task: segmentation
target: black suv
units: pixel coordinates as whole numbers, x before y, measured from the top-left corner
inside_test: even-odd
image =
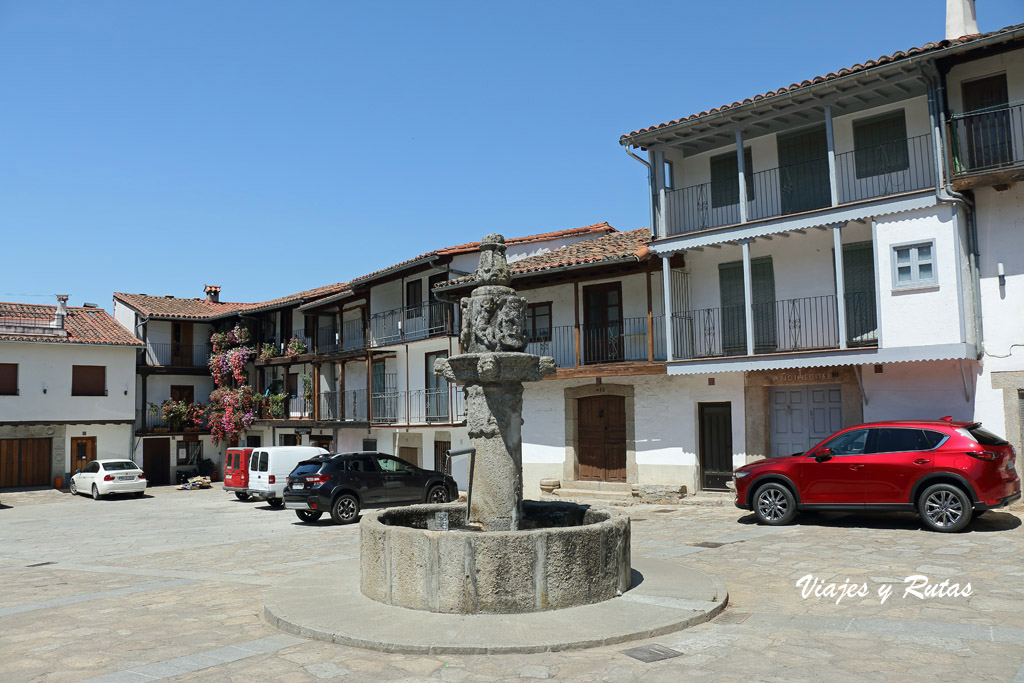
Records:
[[[286,509],[294,509],[299,519],[305,522],[315,522],[327,511],[335,523],[344,524],[356,521],[361,507],[386,507],[427,502],[442,503],[454,500],[458,497],[457,485],[451,477],[441,472],[423,469],[391,455],[373,452],[356,452],[322,455],[299,463],[289,475],[283,494]]]

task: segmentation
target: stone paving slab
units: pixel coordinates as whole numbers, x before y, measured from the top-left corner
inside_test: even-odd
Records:
[[[728,601],[727,589],[718,578],[665,561],[641,558],[632,564],[638,580],[624,596],[592,605],[522,614],[487,614],[469,615],[441,614],[380,604],[360,594],[358,560],[335,564],[331,569],[335,580],[329,583],[321,582],[322,570],[301,575],[268,591],[263,606],[267,620],[276,627],[304,637],[385,652],[431,654],[482,654],[550,652],[598,647],[663,635],[709,620],[724,609]]]

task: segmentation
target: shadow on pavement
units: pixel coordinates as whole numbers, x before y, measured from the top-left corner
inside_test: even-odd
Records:
[[[806,511],[799,514],[789,526],[882,529],[926,530],[917,514],[908,512],[832,512]],[[981,517],[976,514],[963,532],[987,532],[1004,531],[1020,527],[1023,523],[1018,517],[1004,512],[987,511]],[[754,514],[746,514],[736,521],[741,524],[758,525],[758,520]]]

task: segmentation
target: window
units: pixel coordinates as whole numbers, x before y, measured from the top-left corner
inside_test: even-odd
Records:
[[[295,434],[279,434],[279,445],[284,446],[296,446],[300,445],[300,439],[299,435]]]
[[[712,208],[716,208],[738,204],[739,200],[738,166],[736,152],[729,153],[715,156],[710,159],[711,175],[711,190]],[[752,200],[754,196],[752,153],[747,147],[744,151],[744,158],[747,200]]]
[[[245,437],[244,445],[247,447],[258,447],[262,445],[260,436],[250,436]]]
[[[422,315],[422,305],[423,301],[422,290],[422,280],[407,281],[405,286],[406,292],[407,317],[418,317]]]
[[[0,363],[0,395],[18,395],[18,364],[14,363]]]
[[[172,401],[184,401],[187,403],[194,403],[194,386],[190,385],[172,385],[170,388],[170,397]]]
[[[843,433],[833,439],[823,446],[831,449],[833,456],[856,455],[864,454],[869,431],[866,429],[860,429]]]
[[[528,343],[539,342],[550,342],[552,338],[551,322],[552,322],[552,302],[550,302],[528,304],[526,315],[526,335]]]
[[[377,439],[363,439],[362,444],[362,451],[367,452],[371,452],[376,451],[377,447]]]
[[[253,472],[266,472],[268,469],[268,454],[264,451],[254,451],[250,457],[250,463],[249,470]]]
[[[196,441],[178,441],[176,449],[176,460],[178,465],[198,464],[202,458],[202,442]]]
[[[96,461],[91,461],[82,472],[89,473],[98,473],[100,468],[100,464]]]
[[[287,376],[287,381],[286,392],[290,398],[296,398],[298,395],[298,373],[289,373]]]
[[[902,109],[890,113],[853,122],[855,168],[858,179],[909,169],[905,116]]]
[[[937,284],[937,274],[935,264],[934,239],[924,243],[893,246],[893,289],[928,286]]]
[[[924,430],[905,428],[880,428],[876,430],[875,444],[873,449],[874,453],[892,453],[926,451],[934,447],[933,440],[928,437]]]
[[[76,365],[72,366],[72,396],[106,396],[105,373],[105,366]]]
[[[674,171],[672,161],[664,161],[663,166],[663,177],[664,189],[669,190],[674,189]]]
[[[402,460],[386,455],[379,455],[375,458],[381,470],[386,473],[405,472],[409,470],[410,464]]]

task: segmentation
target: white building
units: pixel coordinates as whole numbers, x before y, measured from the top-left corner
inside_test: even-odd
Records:
[[[57,306],[9,303],[0,303],[0,488],[53,485],[58,477],[65,481],[86,463],[97,458],[127,458],[131,456],[135,397],[135,356],[142,343],[116,323],[105,311],[96,307],[67,307],[67,295],[60,295]]]
[[[1024,50],[1015,44],[1024,34],[1024,25],[986,34],[955,38],[901,52],[745,100],[624,135],[619,142],[651,170],[652,250],[660,258],[664,283],[686,282],[666,289],[665,310],[672,312],[665,333],[668,381],[659,400],[661,418],[680,428],[676,439],[663,442],[663,462],[678,469],[690,489],[722,488],[730,470],[748,459],[803,450],[840,427],[871,420],[942,417],[983,421],[1021,448],[1022,362],[1012,346],[1023,342],[1020,316],[1023,299],[1012,287],[1024,269],[1017,231],[1024,195],[1017,184],[1024,164],[1021,106],[1009,104],[1024,98]]]

